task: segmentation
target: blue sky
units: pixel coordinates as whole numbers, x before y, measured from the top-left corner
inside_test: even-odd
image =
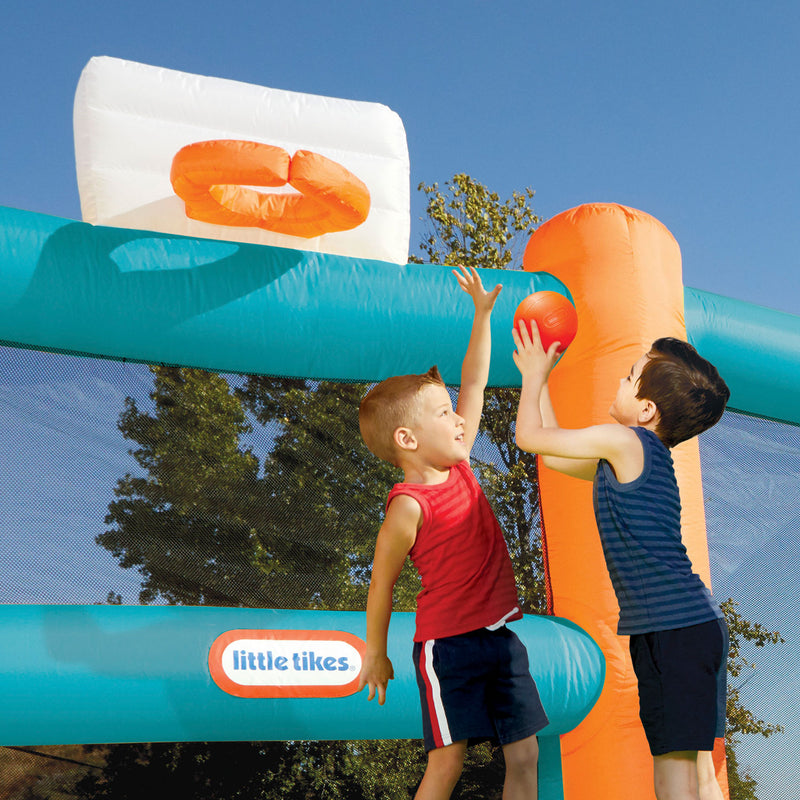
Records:
[[[545,218],[584,202],[621,202],[655,215],[674,233],[683,251],[685,285],[800,314],[798,206],[800,202],[800,107],[796,93],[800,8],[793,0],[754,5],[742,2],[671,3],[503,0],[442,0],[438,2],[242,2],[223,7],[219,3],[141,0],[135,3],[31,1],[6,5],[0,41],[3,80],[0,86],[0,204],[72,218],[80,216],[74,165],[71,113],[74,91],[82,68],[93,55],[108,55],[180,70],[303,92],[385,103],[404,119],[410,154],[414,221],[423,213],[415,187],[466,172],[503,195],[530,185],[536,191],[535,208]],[[412,244],[422,230],[415,222]]]
[[[78,220],[80,216],[72,136],[72,102],[80,71],[92,56],[107,55],[179,70],[296,91],[384,103],[399,114],[405,125],[411,161],[412,250],[422,231],[423,202],[415,187],[466,172],[503,196],[529,186],[536,190],[534,206],[543,219],[585,202],[618,202],[644,210],[661,220],[677,238],[683,254],[685,285],[800,315],[800,103],[798,99],[800,5],[794,2],[621,2],[488,0],[377,2],[242,2],[238,4],[152,0],[133,3],[31,1],[6,5],[0,30],[0,204]],[[116,367],[120,383],[108,383],[106,372],[83,360],[67,368],[48,361],[20,387],[14,369],[0,373],[0,402],[7,432],[0,467],[0,518],[11,511],[7,498],[25,496],[27,466],[38,457],[49,487],[26,521],[41,541],[60,543],[48,576],[55,598],[84,562],[98,573],[98,583],[83,601],[102,600],[108,587],[135,594],[135,580],[122,578],[111,558],[86,545],[100,529],[114,480],[133,466],[114,424],[125,393],[147,396],[146,373],[132,365]],[[762,574],[795,510],[798,494],[787,494],[784,483],[739,468],[736,476],[776,507],[777,535],[750,536],[748,527],[722,528],[715,565],[717,588],[733,592]],[[706,450],[725,464],[734,445],[745,464],[754,433],[736,430],[724,441],[711,441]],[[41,600],[39,562],[34,558],[14,562],[15,587],[31,585],[31,600]],[[783,767],[769,770],[773,750],[752,758],[766,797],[783,798],[776,780]],[[46,460],[35,446],[45,427],[63,441],[63,451]],[[74,541],[54,515],[67,508]],[[713,486],[715,496],[726,494],[725,478]],[[7,555],[19,545],[6,537]],[[776,464],[787,462],[777,445]],[[94,400],[81,394],[88,383]]]

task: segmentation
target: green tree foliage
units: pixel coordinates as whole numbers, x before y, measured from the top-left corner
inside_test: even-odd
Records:
[[[458,174],[445,184],[446,189],[442,191],[436,183],[429,185],[422,183],[417,188],[427,196],[426,218],[427,231],[419,248],[428,263],[445,264],[455,266],[461,264],[478,268],[508,268],[541,220],[529,206],[535,192],[528,187],[522,192],[513,192],[511,197],[502,201],[497,193],[491,191],[465,174]],[[421,263],[422,259],[418,256],[412,256],[409,261]]]
[[[142,575],[141,603],[158,601],[194,605],[239,605],[257,607],[363,607],[369,565],[368,540],[381,509],[380,495],[386,483],[364,466],[369,454],[353,433],[361,387],[299,384],[251,377],[243,388],[233,389],[224,377],[192,369],[153,367],[152,408],[143,412],[130,397],[118,424],[124,436],[139,445],[131,452],[145,475],[127,475],[119,481],[106,521],[110,527],[96,539],[127,568],[136,567]],[[253,419],[273,432],[272,448],[261,466],[253,451],[242,446],[241,439],[252,431]]]
[[[135,400],[129,397],[118,424],[125,437],[140,445],[130,452],[145,474],[141,476],[125,475],[119,482],[105,522],[112,527],[97,537],[97,543],[109,550],[124,568],[138,568],[142,576],[141,603],[149,603],[160,599],[176,604],[240,605],[245,599],[255,606],[270,599],[268,573],[257,565],[253,553],[254,530],[250,521],[261,511],[257,476],[258,462],[251,452],[240,448],[240,437],[251,430],[244,411],[223,377],[195,370],[153,367],[154,387],[150,396],[154,412],[141,412]]]
[[[404,783],[409,771],[405,762],[398,763],[398,748],[379,742],[221,742],[199,743],[132,744],[98,748],[106,759],[102,773],[86,776],[76,787],[75,796],[85,800],[149,800],[160,797],[189,798],[193,800],[313,800],[381,800],[404,800],[415,788],[415,783]],[[416,762],[422,761],[418,748]],[[363,768],[368,762],[372,769]]]
[[[778,632],[770,632],[760,624],[747,621],[737,611],[738,603],[730,598],[721,604],[730,631],[730,643],[728,665],[728,677],[727,730],[729,734],[760,734],[766,738],[775,733],[783,732],[783,726],[768,723],[757,718],[752,712],[741,705],[740,690],[749,678],[747,674],[758,668],[756,664],[747,660],[744,654],[746,643],[753,647],[760,648],[770,644],[784,643],[784,640]]]
[[[303,381],[250,376],[236,395],[258,424],[276,432],[273,444],[264,461],[262,481],[266,489],[265,507],[272,510],[268,538],[257,537],[261,558],[268,559],[274,540],[289,539],[304,544],[303,557],[294,560],[292,573],[281,579],[296,586],[296,593],[306,592],[306,605],[331,609],[364,610],[376,532],[382,516],[388,488],[399,478],[398,470],[375,459],[364,446],[358,430],[358,405],[366,390],[366,385]],[[419,584],[413,571],[405,570],[397,588],[397,610],[412,610]]]
[[[737,740],[733,738],[726,741],[727,768],[729,787],[729,794],[730,800],[758,800],[756,793],[757,783],[747,771],[742,775],[738,762],[736,751]]]
[[[730,795],[730,800],[757,800],[756,790],[757,783],[748,772],[740,773],[736,751],[740,735],[761,735],[766,738],[774,734],[783,732],[783,727],[757,718],[753,712],[742,705],[740,695],[741,689],[757,667],[756,663],[749,661],[744,655],[748,647],[761,647],[785,642],[778,632],[771,632],[759,624],[744,619],[737,611],[738,603],[730,598],[721,604],[730,631],[730,645],[728,663],[728,682],[726,746]]]

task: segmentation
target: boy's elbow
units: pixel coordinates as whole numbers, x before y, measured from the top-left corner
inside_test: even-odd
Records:
[[[531,437],[526,436],[524,432],[516,431],[515,438],[516,444],[518,448],[526,452],[532,453],[536,452],[534,443]]]

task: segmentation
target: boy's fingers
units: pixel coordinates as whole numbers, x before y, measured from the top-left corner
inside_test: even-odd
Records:
[[[532,340],[530,331],[527,324],[524,320],[520,320],[517,327],[515,331],[523,344],[526,345],[530,344]]]
[[[461,271],[454,269],[451,271],[456,278],[460,286],[465,292],[470,293],[471,288],[475,283],[480,284],[480,279],[466,271],[466,267],[460,267]]]
[[[533,344],[537,345],[543,349],[538,324],[535,320],[530,320],[530,326],[529,341]],[[526,334],[528,333],[528,326],[525,324]]]

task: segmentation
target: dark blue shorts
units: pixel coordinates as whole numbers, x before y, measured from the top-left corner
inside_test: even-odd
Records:
[[[422,642],[415,642],[413,655],[422,708],[423,733],[426,752],[462,740],[472,743],[488,740],[504,745],[521,740],[536,733],[547,725],[548,721],[535,683],[530,675],[527,651],[517,635],[503,625],[496,630],[482,629],[465,634]]]
[[[653,756],[679,751],[709,751],[714,749],[714,740],[724,736],[726,711],[727,681],[728,630],[724,618],[689,627],[630,636],[630,651],[639,686],[640,716]]]

